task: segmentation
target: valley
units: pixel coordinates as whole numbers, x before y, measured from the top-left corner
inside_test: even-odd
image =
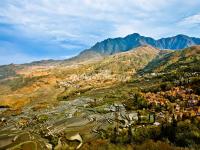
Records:
[[[143,149],[151,145],[159,149],[164,146],[167,149],[198,149],[200,144],[200,93],[199,89],[200,83],[200,46],[193,46],[179,51],[165,50],[160,50],[148,45],[144,45],[128,51],[99,57],[90,60],[82,61],[78,61],[77,58],[54,63],[50,62],[25,65],[15,65],[7,66],[13,71],[8,70],[5,78],[0,81],[0,115],[1,119],[0,124],[1,128],[0,133],[0,149],[26,149],[26,146],[33,150],[40,149],[95,149],[100,146],[103,149]]]

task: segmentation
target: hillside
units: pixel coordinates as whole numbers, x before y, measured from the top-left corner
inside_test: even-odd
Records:
[[[194,46],[181,51],[161,50],[145,45],[124,52],[102,57],[91,61],[86,60],[81,62],[72,61],[54,65],[43,65],[36,63],[36,65],[24,65],[15,71],[15,78],[10,77],[0,81],[0,113],[1,117],[0,124],[0,149],[18,148],[35,146],[39,149],[49,149],[58,147],[74,149],[78,146],[78,143],[82,144],[80,149],[94,149],[98,146],[113,149],[119,148],[126,149],[131,146],[131,149],[144,146],[153,145],[159,148],[164,146],[170,149],[188,149],[186,147],[197,147],[199,150],[200,97],[199,60],[199,46]],[[90,56],[93,56],[97,54],[92,52]]]
[[[144,72],[166,72],[169,70],[173,70],[179,72],[200,72],[200,46],[193,46],[180,51],[172,52],[158,56],[143,69]]]
[[[97,64],[96,66],[96,70],[105,70],[107,69],[114,73],[122,74],[126,74],[128,72],[133,75],[139,69],[144,67],[145,66],[154,58],[159,54],[160,50],[154,48],[150,46],[144,45],[146,46],[143,46],[129,50],[128,52],[124,52],[109,56],[105,58],[102,62]]]
[[[47,60],[35,61],[35,62],[18,65],[13,65],[15,64],[0,66],[0,79],[3,79],[13,77],[17,77],[15,76],[19,73],[16,72],[21,72],[21,70],[29,70],[30,68],[34,68],[34,70],[43,68],[47,69],[58,66],[68,66],[76,64],[83,64],[88,63],[97,62],[104,59],[106,56],[118,53],[129,51],[141,46],[147,45],[163,50],[167,49],[174,50],[178,50],[189,47],[193,45],[199,45],[200,43],[200,39],[198,38],[191,37],[184,35],[178,35],[173,37],[163,38],[158,40],[152,39],[154,38],[142,36],[137,33],[134,33],[122,38],[107,39],[101,42],[96,43],[96,44],[89,49],[83,51],[78,55],[72,58],[64,60],[51,60],[53,59]]]
[[[90,51],[86,53],[80,53],[80,55],[73,57],[69,59],[61,60],[52,60],[54,59],[47,60],[35,61],[30,63],[20,64],[13,64],[0,66],[0,80],[5,79],[16,77],[20,74],[27,74],[27,72],[29,72],[28,75],[31,72],[38,72],[38,74],[46,74],[44,70],[47,70],[59,66],[57,67],[64,66],[71,66],[81,64],[91,63],[99,61],[103,59],[105,57],[100,54],[95,52]]]
[[[90,63],[101,60],[105,57],[104,56],[96,52],[92,51],[90,51],[86,52],[82,53],[82,52],[78,55],[69,59],[63,60],[60,64],[63,66],[67,66],[75,64],[79,64]]]
[[[0,95],[1,105],[5,102],[9,105],[9,101],[16,106],[18,99],[19,98],[15,98],[15,95],[22,95],[22,97],[29,97],[31,92],[34,98],[35,93],[37,95],[38,91],[43,90],[48,87],[49,88],[56,86],[60,86],[66,89],[61,95],[65,96],[72,95],[81,91],[111,86],[118,83],[130,80],[133,75],[139,70],[143,68],[159,54],[159,50],[149,46],[141,46],[143,47],[136,48],[127,52],[117,54],[103,58],[98,59],[95,61],[89,62],[87,61],[79,63],[74,63],[70,65],[63,65],[67,63],[65,62],[62,64],[55,66],[44,65],[44,66],[37,65],[33,66],[24,66],[15,72],[15,78],[6,80],[1,82],[2,84],[0,88],[7,87],[11,88],[9,94],[10,95]],[[32,99],[31,97],[27,99]]]
[[[135,33],[122,38],[116,38],[112,39],[110,38],[103,41],[97,43],[89,49],[85,51],[86,53],[89,51],[94,51],[99,53],[103,55],[110,55],[116,53],[127,51],[133,48],[140,47],[138,46],[145,45],[150,45],[156,48],[161,49],[165,49],[178,50],[183,49],[189,47],[193,45],[199,45],[200,43],[200,39],[198,38],[191,37],[184,35],[179,35],[171,37],[165,38],[163,38],[156,40],[150,37],[148,37],[142,36],[137,33]]]
[[[18,70],[11,71],[11,74],[16,78],[12,78],[5,80],[1,81],[0,89],[2,90],[0,97],[1,102],[0,103],[2,105],[6,104],[7,105],[20,107],[28,103],[33,99],[39,99],[40,95],[37,93],[45,90],[45,88],[55,89],[57,87],[61,87],[57,91],[59,92],[53,94],[54,99],[56,94],[60,100],[61,99],[73,96],[83,92],[112,86],[122,82],[126,82],[132,80],[133,76],[139,72],[140,74],[156,72],[167,72],[176,71],[182,72],[186,71],[199,72],[199,46],[194,46],[186,49],[182,51],[169,51],[163,50],[161,51],[150,46],[142,46],[137,48],[124,52],[116,54],[110,56],[100,57],[94,61],[86,61],[74,63],[70,65],[64,65],[67,63],[58,64],[55,66],[46,65],[42,66],[28,66],[22,65],[23,67],[18,66]],[[19,99],[20,99],[20,105],[17,104]],[[20,95],[20,98],[17,97]]]
[[[119,83],[129,81],[136,72],[144,67],[151,61],[159,54],[159,50],[149,46],[142,46],[137,48],[136,48],[127,52],[122,53],[109,56],[106,57],[102,60],[88,64],[88,63],[77,66],[73,66],[66,68],[59,74],[56,75],[62,78],[63,78],[61,84],[62,86],[66,88],[66,92],[65,90],[60,96],[61,99],[72,96],[74,94],[81,93],[89,90],[93,90],[101,88],[109,87]]]

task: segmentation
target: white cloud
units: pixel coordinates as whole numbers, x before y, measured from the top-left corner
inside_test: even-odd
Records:
[[[17,34],[19,38],[25,38],[34,41],[40,41],[59,46],[56,50],[60,48],[74,49],[74,54],[77,53],[77,49],[81,50],[87,48],[88,48],[98,41],[111,37],[125,36],[134,32],[137,32],[143,35],[150,36],[157,38],[170,35],[173,35],[177,33],[194,34],[199,35],[199,28],[196,28],[196,31],[188,29],[199,23],[200,9],[200,1],[198,0],[182,1],[184,0],[40,0],[36,1],[26,0],[0,0],[0,24],[3,23],[13,25],[15,28],[15,32],[10,29],[7,31],[3,31],[12,35]],[[67,42],[63,44],[63,41],[69,41]],[[185,18],[184,21],[180,19]],[[185,16],[191,16],[186,18]],[[181,21],[181,23],[177,23]],[[0,30],[1,32],[1,25]]]
[[[199,25],[200,23],[200,13],[198,14],[196,14],[185,18],[178,24],[183,25]]]
[[[10,1],[4,0],[4,6],[0,10],[0,16],[3,16],[3,22],[17,25],[20,29],[28,35],[37,37],[46,38],[63,38],[78,39],[85,43],[91,44],[91,40],[90,36],[93,36],[89,33],[95,32],[106,33],[109,35],[112,34],[110,28],[112,28],[117,24],[121,24],[122,22],[126,22],[129,24],[128,20],[141,19],[148,19],[151,12],[156,12],[167,6],[169,1],[167,2],[163,0],[159,1],[155,0],[116,0],[74,0],[70,1],[62,0],[42,0],[38,1],[22,0],[19,1],[15,0]],[[101,35],[92,41],[97,40],[102,38]],[[107,25],[111,26],[107,29]],[[87,34],[84,33],[87,31]]]

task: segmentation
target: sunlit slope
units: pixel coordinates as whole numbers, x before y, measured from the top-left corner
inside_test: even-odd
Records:
[[[83,63],[75,63],[69,66],[59,65],[55,67],[48,66],[44,67],[35,67],[33,68],[29,67],[18,71],[19,75],[17,78],[11,79],[6,80],[1,82],[0,88],[5,91],[0,93],[0,105],[9,105],[13,107],[20,107],[31,102],[31,103],[44,102],[50,103],[57,100],[57,95],[62,96],[69,96],[83,92],[89,90],[100,88],[109,87],[114,85],[120,82],[124,82],[130,80],[135,73],[147,65],[151,61],[159,54],[159,50],[149,46],[143,46],[138,48],[130,50],[130,51],[109,56],[106,57],[102,60]]]
[[[105,57],[103,60],[95,63],[78,66],[69,69],[69,67],[62,71],[58,74],[56,75],[63,78],[61,86],[64,86],[66,90],[60,95],[61,99],[64,98],[68,98],[74,95],[83,93],[84,92],[90,90],[102,88],[109,87],[121,82],[125,82],[131,80],[133,76],[136,72],[144,67],[151,61],[159,54],[159,50],[149,46],[143,46],[138,48],[130,50],[130,51],[117,54]],[[56,71],[59,72],[59,70]]]
[[[199,72],[200,70],[200,46],[193,46],[180,51],[174,51],[161,55],[157,57],[146,66],[143,70],[143,72],[167,72],[171,71],[186,72]]]

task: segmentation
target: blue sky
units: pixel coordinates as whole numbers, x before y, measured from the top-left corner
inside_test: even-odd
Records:
[[[150,36],[156,38],[171,36],[178,34],[186,34],[190,36],[200,37],[200,0],[36,0],[0,0],[0,64],[21,63],[44,59],[63,59],[71,57],[78,54],[81,51],[90,47],[99,41],[108,38],[123,36],[136,32],[146,36]]]

